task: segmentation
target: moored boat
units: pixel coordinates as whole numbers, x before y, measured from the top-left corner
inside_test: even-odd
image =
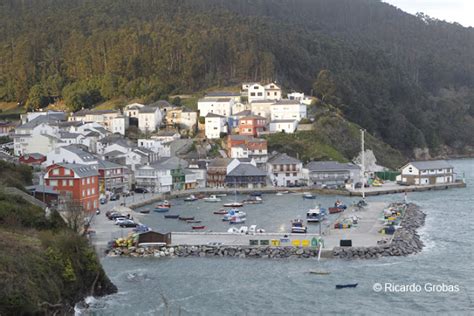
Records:
[[[212,212],[214,213],[212,214],[220,215],[224,215],[228,213],[228,211],[224,209],[221,209],[217,211]]]
[[[252,192],[251,191],[250,196],[257,197],[261,197],[263,193],[258,191],[254,192]]]
[[[179,216],[179,218],[178,216],[179,220],[187,221],[189,220],[193,220],[196,218],[192,216]]]
[[[204,226],[192,226],[192,229],[195,230],[201,230],[206,228],[206,226],[202,225]]]
[[[207,202],[219,202],[222,200],[219,198],[215,196],[217,195],[211,195],[208,197],[203,198],[204,201]]]
[[[353,288],[357,287],[358,283],[353,283],[355,284],[338,284],[336,285],[336,289],[349,288]]]
[[[200,223],[203,221],[199,220],[186,220],[187,223]]]
[[[224,221],[230,221],[232,217],[240,217],[244,218],[246,217],[246,213],[238,210],[232,209],[228,211],[227,214],[224,215],[223,220]]]
[[[316,196],[308,192],[304,192],[303,195],[303,199],[316,199]]]
[[[306,218],[308,223],[315,222],[319,222],[323,220],[324,218],[324,214],[321,210],[319,206],[316,206],[316,207],[307,211]]]
[[[138,211],[142,214],[149,214],[150,213],[150,209],[148,208],[149,209],[145,209]]]
[[[254,197],[243,201],[241,202],[244,204],[259,204],[263,203],[263,199],[261,197],[257,196]]]
[[[231,217],[230,216],[229,224],[240,224],[245,222],[246,220],[245,214],[244,216],[235,215]]]
[[[164,218],[169,219],[178,219],[179,217],[179,215],[173,214],[175,215],[168,214],[170,215],[164,215]]]
[[[310,270],[309,272],[310,274],[323,275],[329,275],[330,273],[331,272],[325,271],[320,271],[314,270]]]
[[[301,219],[296,219],[292,221],[291,222],[292,226],[291,227],[291,233],[305,233],[307,232],[307,228],[304,224],[303,220]]]
[[[329,207],[328,210],[330,214],[333,214],[343,212],[344,210],[343,208],[335,207]]]
[[[161,205],[157,205],[154,210],[156,212],[168,212],[170,208],[167,206]]]
[[[192,202],[197,200],[199,199],[195,196],[194,195],[190,195],[190,196],[185,198],[184,201],[187,202]]]
[[[234,207],[232,208],[238,207],[242,207],[243,205],[243,203],[237,202],[229,202],[231,203],[226,203],[222,205],[225,207]]]

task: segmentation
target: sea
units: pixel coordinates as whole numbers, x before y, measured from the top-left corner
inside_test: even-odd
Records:
[[[425,225],[418,231],[425,245],[420,253],[404,257],[387,257],[373,260],[301,259],[179,258],[130,258],[104,257],[101,261],[109,277],[118,288],[119,293],[90,301],[90,307],[81,313],[88,315],[381,315],[474,315],[474,159],[451,160],[458,178],[465,178],[468,188],[412,193],[407,194],[408,201],[418,204],[427,215]],[[338,198],[349,204],[354,199],[331,196],[318,196],[316,200],[304,200],[299,196],[264,196],[264,204],[244,207],[249,225],[253,223],[268,231],[287,231],[292,218],[304,215],[308,207],[318,203],[327,208]],[[194,216],[203,221],[210,231],[226,231],[229,225],[211,212],[220,208],[220,204],[187,204],[172,200],[173,205],[171,213]],[[162,214],[150,214],[143,222],[158,230],[190,230],[189,225],[175,220],[164,220]],[[369,197],[367,201],[403,201],[404,195],[398,194]],[[336,289],[335,284],[356,284],[356,288]],[[327,275],[309,274],[310,270],[331,272]],[[229,195],[226,200],[240,199]]]

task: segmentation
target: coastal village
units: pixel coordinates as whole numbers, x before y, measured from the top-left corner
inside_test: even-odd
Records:
[[[99,235],[102,228],[108,226],[102,235],[101,246],[122,249],[138,245],[181,246],[185,245],[264,246],[322,247],[330,249],[330,254],[342,257],[348,255],[338,250],[340,246],[376,246],[386,241],[385,234],[393,236],[404,217],[406,206],[367,206],[365,196],[389,193],[401,193],[464,186],[463,181],[447,161],[415,161],[407,163],[398,170],[389,170],[376,165],[372,153],[361,148],[362,158],[359,163],[330,161],[303,161],[286,153],[269,151],[266,135],[277,133],[291,133],[311,129],[313,117],[309,117],[307,109],[314,99],[298,92],[284,93],[277,83],[242,83],[240,94],[226,91],[208,93],[197,101],[197,111],[161,100],[148,104],[132,103],[119,110],[103,110],[85,109],[72,113],[57,111],[29,112],[21,115],[21,122],[0,122],[1,134],[12,138],[12,142],[3,145],[0,154],[2,160],[32,166],[35,184],[26,188],[30,194],[49,208],[55,208],[67,219],[72,210],[79,210],[85,217],[84,229],[90,236]],[[316,200],[316,194],[328,194],[361,197],[360,201],[353,205],[346,205],[338,200],[328,207],[317,205],[309,209],[304,220],[300,218],[293,219],[287,231],[268,232],[254,224],[246,224],[246,213],[239,209],[246,204],[257,205],[264,202],[263,194],[289,195],[296,194],[307,200]],[[178,219],[190,224],[183,233],[163,231],[153,232],[151,228],[134,219],[153,212],[168,213],[173,206],[167,199],[178,197],[187,202],[220,202],[227,194],[235,199],[223,204],[224,208],[208,208],[217,215],[224,215],[224,220],[234,224],[241,224],[241,228],[232,227],[218,236],[195,216],[164,215],[164,219]],[[363,208],[372,209],[362,216],[371,221],[363,233],[357,231],[348,239],[346,231],[356,228],[361,217],[354,213],[343,215]],[[118,239],[110,244],[110,232],[119,227],[133,229],[134,233]],[[308,232],[306,224],[319,223],[319,231]],[[151,254],[158,256],[171,253],[167,250],[152,250]],[[241,202],[236,200],[237,193],[250,196]],[[103,222],[107,219],[113,220],[117,226]],[[343,237],[333,231],[346,230]],[[189,235],[189,231],[200,231],[194,235]],[[312,252],[297,252],[300,256]],[[383,222],[377,221],[382,213]],[[157,204],[149,209],[142,207]],[[196,255],[204,252],[193,250]],[[410,253],[421,247],[414,247]],[[286,252],[288,256],[297,254]],[[321,223],[326,223],[322,230]]]

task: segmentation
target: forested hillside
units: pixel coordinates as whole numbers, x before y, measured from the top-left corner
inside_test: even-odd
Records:
[[[408,154],[415,148],[429,147],[434,152],[446,145],[456,153],[471,151],[474,140],[474,30],[420,16],[415,17],[377,0],[259,0],[255,1],[195,0],[75,0],[3,0],[0,5],[0,100],[25,102],[30,108],[40,107],[54,99],[64,99],[71,110],[120,96],[144,98],[151,101],[172,93],[188,93],[214,86],[234,85],[244,80],[266,81],[275,80],[285,87],[312,93],[341,110],[346,118],[366,128],[374,135]]]

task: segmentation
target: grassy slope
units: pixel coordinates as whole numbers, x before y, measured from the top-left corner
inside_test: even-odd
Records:
[[[283,151],[298,157],[306,162],[313,160],[333,160],[343,162],[351,161],[360,151],[360,127],[357,125],[346,120],[336,113],[326,113],[319,115],[314,123],[314,130],[298,132],[294,134],[285,134],[281,133],[268,136],[269,146],[269,150]],[[379,164],[383,165],[390,168],[398,168],[406,160],[401,153],[371,135],[366,134],[366,148],[373,150]]]

